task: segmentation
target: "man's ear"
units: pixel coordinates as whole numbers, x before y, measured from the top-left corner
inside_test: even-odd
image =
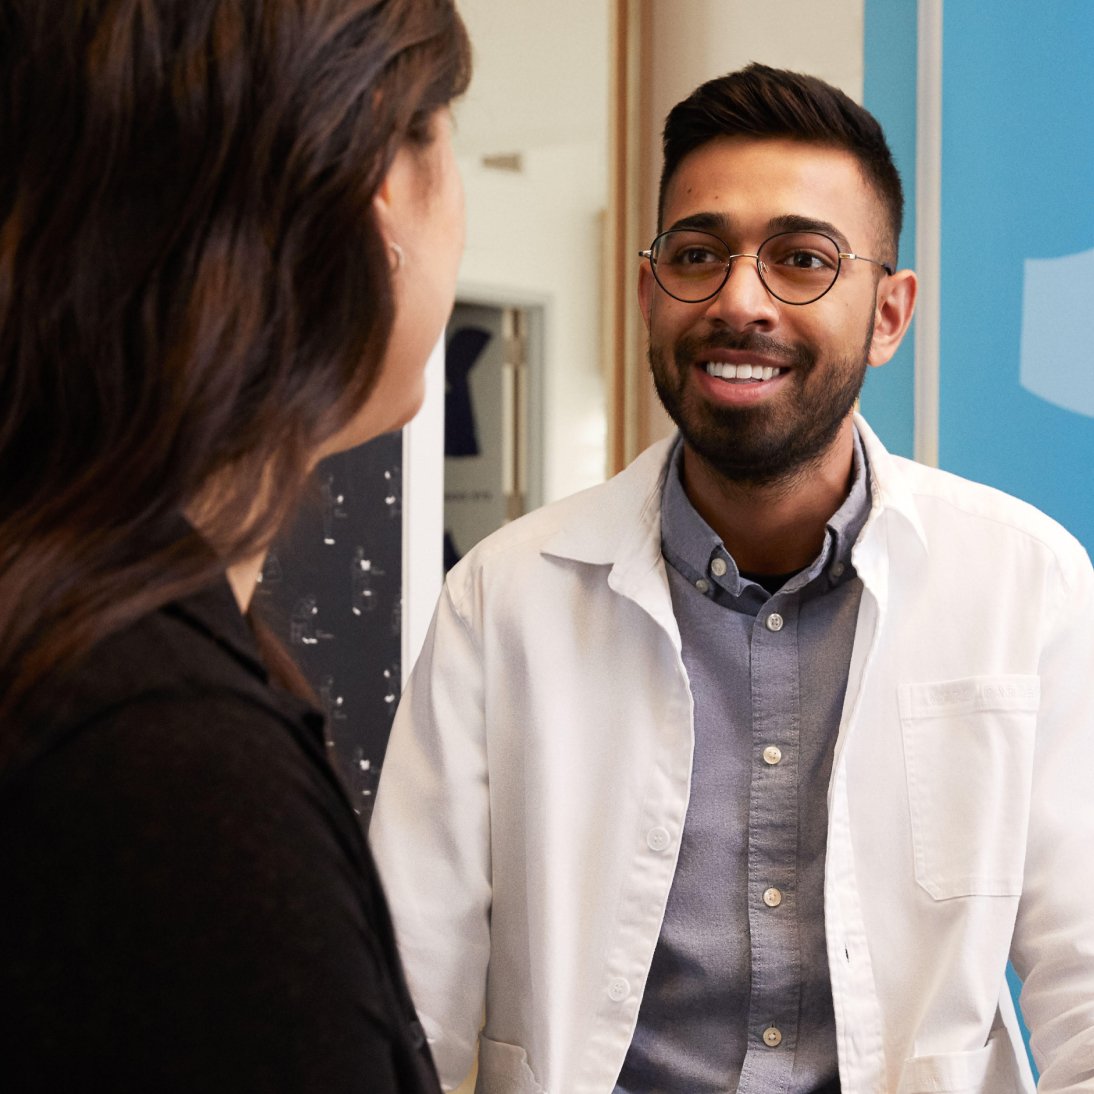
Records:
[[[637,288],[638,300],[647,331],[650,327],[650,315],[654,294],[658,289],[648,260],[643,259],[640,264]]]
[[[874,328],[867,358],[868,365],[876,367],[887,363],[897,350],[911,321],[914,311],[917,292],[917,279],[913,270],[905,269],[883,278],[879,285],[874,320]]]

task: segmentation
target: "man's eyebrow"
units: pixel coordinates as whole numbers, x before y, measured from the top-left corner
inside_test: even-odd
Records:
[[[675,222],[669,227],[673,230],[692,230],[709,232],[716,235],[723,236],[729,233],[731,226],[730,218],[724,214],[715,212],[700,212],[683,218]]]
[[[793,214],[787,214],[775,218],[770,221],[768,227],[772,232],[789,231],[808,231],[817,232],[830,236],[843,251],[850,251],[850,245],[844,234],[834,225],[829,222],[816,218]]]
[[[843,251],[850,251],[850,245],[844,234],[832,223],[818,218],[797,214],[784,214],[771,219],[765,228],[768,234],[790,231],[810,231],[819,232],[831,237]],[[669,227],[674,230],[688,230],[705,231],[720,237],[725,241],[733,233],[733,221],[726,214],[714,212],[700,212],[680,219]]]

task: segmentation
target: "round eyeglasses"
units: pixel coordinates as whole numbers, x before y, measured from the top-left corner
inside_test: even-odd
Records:
[[[841,252],[836,242],[825,234],[812,231],[792,231],[776,233],[762,243],[755,254],[733,254],[723,240],[709,233],[687,229],[672,229],[657,236],[648,250],[639,252],[640,256],[649,259],[656,282],[669,295],[682,302],[697,303],[711,299],[719,293],[728,279],[735,258],[754,259],[760,280],[771,295],[782,302],[793,305],[809,304],[823,297],[837,281],[843,260],[860,260],[879,266],[890,276],[895,272],[891,265],[853,253]]]

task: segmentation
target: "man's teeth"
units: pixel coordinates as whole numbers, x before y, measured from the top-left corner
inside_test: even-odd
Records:
[[[753,380],[764,381],[769,380],[784,370],[776,367],[745,364],[735,364],[719,362],[705,362],[705,369],[708,375],[725,380]]]

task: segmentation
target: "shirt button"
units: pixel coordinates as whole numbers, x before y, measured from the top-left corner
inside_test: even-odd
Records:
[[[659,826],[651,829],[647,834],[646,841],[649,848],[654,851],[659,852],[666,850],[670,843],[670,836],[668,832],[665,828]]]
[[[769,907],[773,908],[777,907],[781,904],[783,897],[782,892],[777,888],[772,887],[765,890],[762,897],[765,904]]]
[[[769,765],[777,765],[782,760],[782,751],[776,746],[770,745],[765,747],[762,754],[764,762]]]
[[[724,559],[718,557],[713,560],[710,565],[711,572],[717,577],[721,577],[725,575],[727,571],[727,564]]]
[[[830,569],[831,576],[837,579],[843,576],[845,569],[845,565],[841,562],[835,562]]]
[[[622,977],[612,978],[608,988],[608,994],[610,999],[615,1002],[620,1002],[626,999],[630,993],[630,986],[628,981]]]
[[[780,613],[773,612],[766,618],[766,626],[769,631],[776,632],[781,631],[784,625],[784,620]]]
[[[695,581],[695,588],[702,593],[708,592],[710,587],[709,583],[705,579],[701,578]]]
[[[781,1045],[782,1037],[780,1030],[775,1027],[769,1027],[763,1031],[763,1040],[766,1046],[773,1048]]]

